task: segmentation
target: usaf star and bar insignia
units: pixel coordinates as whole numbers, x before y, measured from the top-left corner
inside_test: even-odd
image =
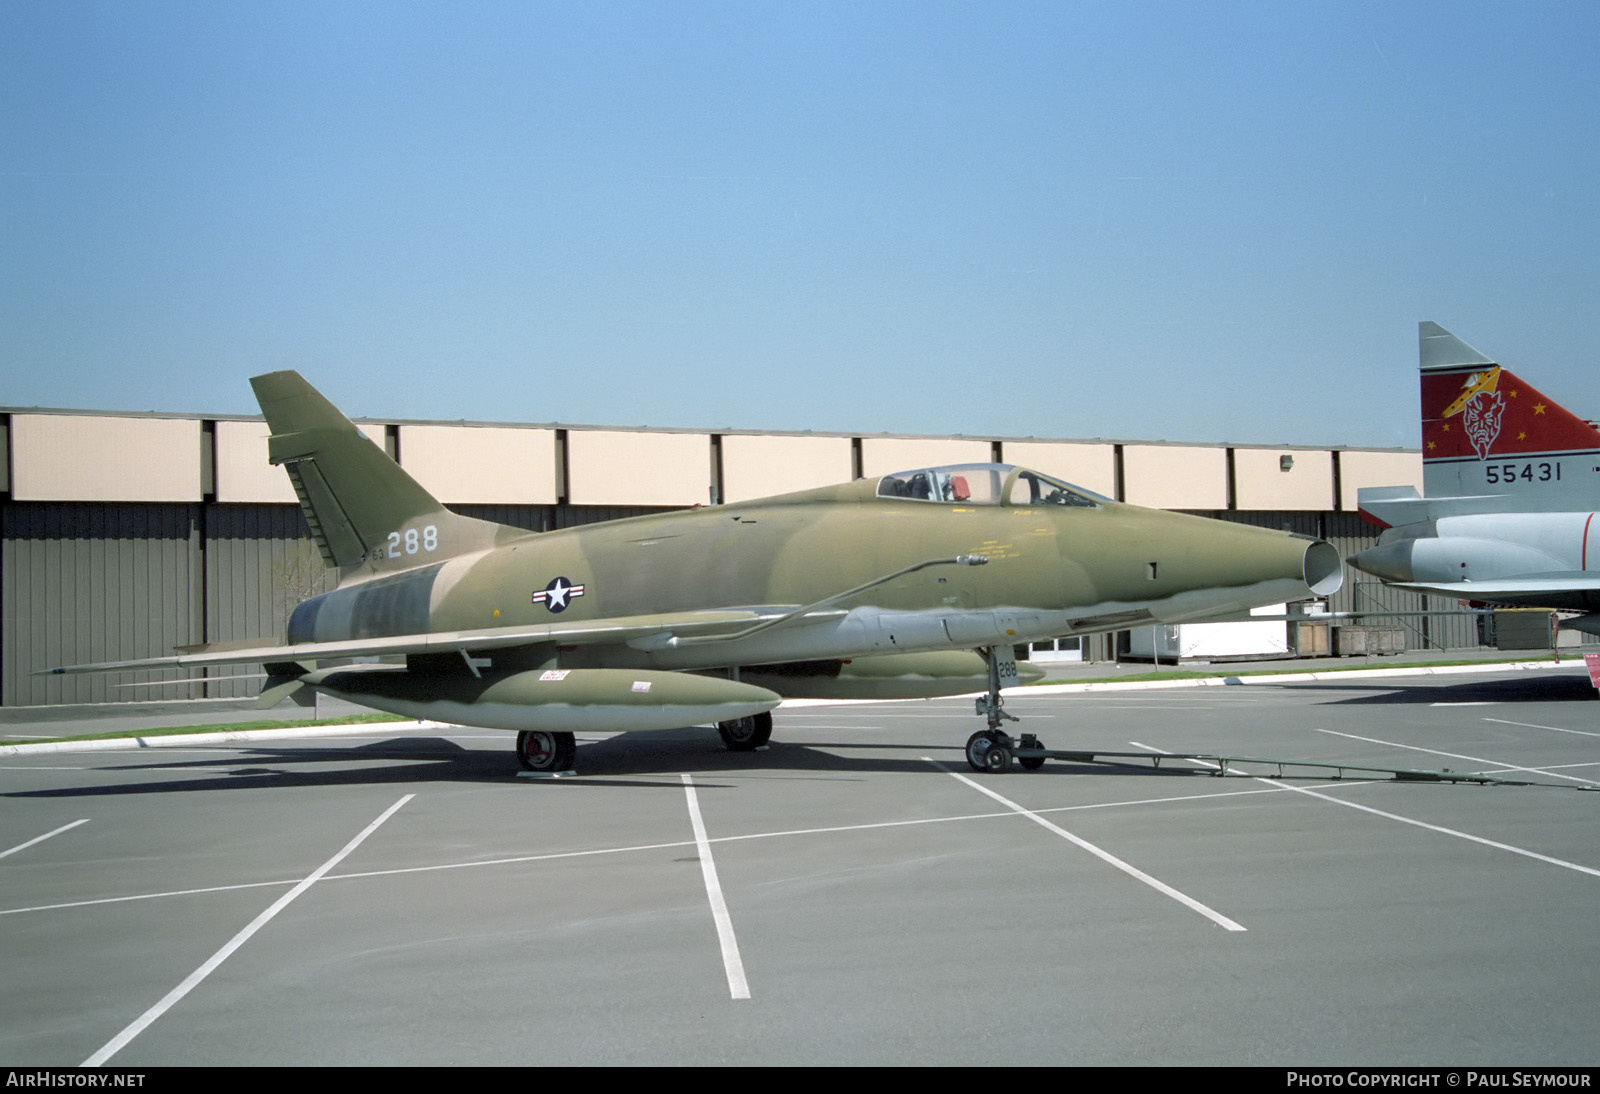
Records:
[[[557,576],[542,590],[532,592],[532,603],[545,605],[551,613],[560,613],[568,608],[572,599],[584,595],[585,586],[571,583],[567,578]]]

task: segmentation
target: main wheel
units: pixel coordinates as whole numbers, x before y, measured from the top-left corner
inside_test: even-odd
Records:
[[[1012,756],[1001,735],[993,731],[985,730],[974,733],[969,739],[966,746],[966,757],[970,766],[976,771],[997,774],[1006,771],[1010,765]]]
[[[771,737],[773,721],[771,712],[763,712],[754,716],[716,723],[718,731],[728,749],[734,751],[753,751],[768,743]]]
[[[551,773],[573,770],[576,748],[574,734],[569,732],[519,731],[517,738],[517,752],[519,760],[526,770],[541,773]]]

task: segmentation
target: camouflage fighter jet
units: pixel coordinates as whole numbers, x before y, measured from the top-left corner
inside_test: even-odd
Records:
[[[968,740],[967,759],[978,770],[1005,771],[1018,744],[1002,729],[1001,686],[1016,681],[1015,643],[1239,614],[1253,607],[1330,594],[1341,582],[1339,553],[1328,543],[1302,536],[1121,504],[1033,471],[1000,463],[931,467],[774,497],[537,533],[457,515],[440,504],[299,375],[286,370],[251,380],[270,429],[269,458],[288,472],[325,563],[340,572],[337,588],[298,604],[283,640],[187,648],[172,656],[51,670],[76,672],[261,663],[269,674],[263,705],[300,687],[418,719],[517,731],[517,756],[533,772],[572,770],[577,732],[662,730],[714,721],[730,749],[757,749],[771,736],[772,711],[784,698],[922,696],[987,691],[976,705],[988,724]],[[318,662],[352,658],[387,660],[319,667]]]

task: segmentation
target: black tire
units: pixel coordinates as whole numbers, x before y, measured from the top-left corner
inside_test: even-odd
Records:
[[[1010,754],[994,731],[985,730],[976,732],[968,739],[965,752],[970,767],[975,771],[982,773],[998,773],[1004,771],[1010,764]],[[998,751],[1001,755],[991,760],[991,753]]]
[[[517,755],[522,766],[529,771],[540,773],[550,773],[570,771],[574,768],[576,747],[574,734],[542,731],[519,731],[517,738]]]
[[[1025,771],[1035,771],[1041,768],[1045,762],[1045,757],[1018,757],[1017,762]],[[1043,744],[1036,739],[1030,737],[1023,740],[1024,747],[1043,750]]]
[[[753,751],[767,744],[771,737],[773,722],[771,712],[763,712],[754,716],[717,723],[717,729],[727,748],[732,751]]]

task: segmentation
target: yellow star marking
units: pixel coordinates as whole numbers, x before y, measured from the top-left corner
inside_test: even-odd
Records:
[[[1442,426],[1442,431],[1446,432],[1450,431],[1450,424],[1445,422]]]
[[[1427,447],[1430,451],[1436,448],[1436,443],[1431,440],[1427,442]]]
[[[1537,403],[1533,409],[1536,415],[1543,415],[1548,405],[1541,403]]]
[[[1519,432],[1517,439],[1520,441],[1524,441],[1528,438],[1526,432]]]

